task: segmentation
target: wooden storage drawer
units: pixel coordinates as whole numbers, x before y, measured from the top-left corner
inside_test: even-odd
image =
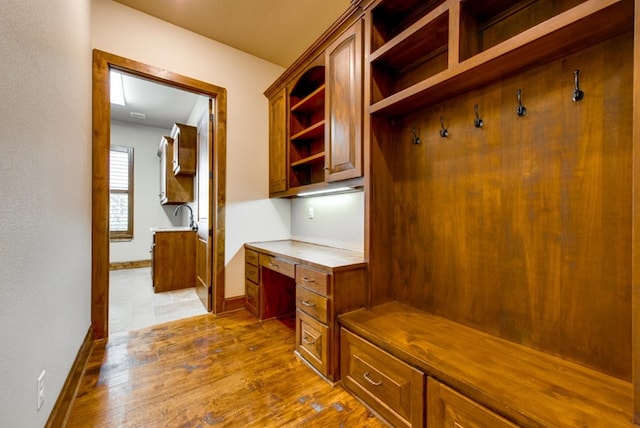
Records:
[[[328,327],[300,310],[296,310],[296,349],[302,357],[324,375],[328,376],[329,331]]]
[[[328,323],[328,299],[313,292],[297,284],[296,289],[296,308],[324,323]]]
[[[329,274],[318,271],[302,265],[298,265],[296,268],[296,273],[295,275],[296,283],[325,296],[328,295]]]
[[[428,378],[427,389],[427,426],[430,428],[482,428],[486,427],[497,428],[516,428],[517,426],[445,385],[432,378]]]
[[[245,307],[252,312],[255,316],[259,317],[260,290],[260,287],[248,280],[245,280]]]
[[[423,427],[424,421],[424,374],[370,343],[343,328],[340,335],[341,351],[341,369],[343,385],[393,426]]]
[[[259,266],[259,261],[258,254],[256,251],[245,249],[245,262],[255,266]]]
[[[259,284],[259,268],[256,266],[252,265],[248,263],[245,263],[245,277],[250,280],[257,284]]]
[[[295,264],[289,261],[263,254],[259,254],[259,265],[267,268],[282,274],[291,278],[294,278]]]

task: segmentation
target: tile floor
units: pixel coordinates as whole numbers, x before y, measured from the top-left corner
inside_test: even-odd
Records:
[[[194,288],[190,288],[160,293],[154,293],[151,281],[151,268],[136,268],[110,271],[109,300],[109,334],[130,331],[166,322],[208,313],[197,296]]]

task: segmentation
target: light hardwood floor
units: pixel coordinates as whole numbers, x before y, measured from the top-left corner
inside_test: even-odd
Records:
[[[369,413],[366,408],[339,386],[332,387],[294,356],[294,319],[260,321],[245,311],[241,311],[217,317],[210,314],[171,322],[131,332],[112,335],[107,343],[101,342],[95,345],[68,421],[68,427],[371,427],[386,426]]]

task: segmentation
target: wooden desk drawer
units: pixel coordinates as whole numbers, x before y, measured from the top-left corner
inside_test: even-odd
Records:
[[[319,322],[310,316],[300,310],[296,310],[296,349],[300,355],[317,369],[324,375],[328,376],[329,330],[327,326]]]
[[[303,265],[297,265],[295,279],[296,279],[296,283],[325,296],[329,294],[328,286],[329,282],[329,274],[315,270]]]
[[[328,323],[328,299],[304,288],[298,284],[296,287],[296,308],[324,323]]]
[[[260,289],[260,287],[248,280],[245,280],[245,307],[253,313],[257,317],[259,317]]]
[[[432,378],[428,378],[427,387],[427,426],[430,428],[471,428],[480,427],[503,428],[516,428],[517,426],[445,385]]]
[[[384,418],[393,426],[423,427],[424,421],[424,374],[370,343],[343,328],[341,332],[341,369],[343,385]]]
[[[267,255],[263,254],[259,254],[259,265],[277,272],[294,279],[295,273],[295,264],[291,262],[286,260],[280,259]]]
[[[259,268],[256,266],[252,265],[248,263],[245,263],[245,277],[250,280],[256,284],[259,284]]]
[[[245,262],[255,266],[257,267],[259,264],[259,260],[258,253],[255,251],[249,249],[245,249]]]

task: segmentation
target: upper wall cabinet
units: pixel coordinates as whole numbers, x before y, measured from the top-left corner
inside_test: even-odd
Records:
[[[286,90],[282,89],[274,96],[269,101],[269,191],[271,196],[287,191],[287,149],[286,144],[287,136],[286,125],[287,121],[286,112],[287,107]]]
[[[328,47],[325,54],[326,70],[326,111],[325,132],[327,143],[327,148],[325,157],[326,173],[326,180],[331,182],[362,176],[362,26],[362,22],[358,21],[340,37]]]
[[[313,46],[264,93],[269,99],[270,141],[269,178],[270,197],[290,197],[305,191],[321,190],[345,185],[360,186],[363,182],[362,154],[363,74],[363,23],[361,10],[354,7],[339,20],[334,29],[329,31]],[[354,12],[360,11],[360,17]]]
[[[157,154],[160,159],[160,194],[159,192],[160,203],[164,205],[177,204],[192,202],[194,198],[194,179],[192,176],[180,175],[175,175],[173,167],[175,148],[174,139],[168,136],[163,136],[160,143]]]
[[[318,61],[304,72],[290,90],[289,99],[290,108],[289,113],[289,179],[290,187],[294,188],[323,182],[325,177],[325,68],[322,61]]]
[[[174,175],[184,175],[193,177],[196,173],[196,162],[197,156],[196,152],[197,140],[197,129],[192,126],[177,123],[172,127],[171,136],[173,140],[173,161],[172,165]]]

